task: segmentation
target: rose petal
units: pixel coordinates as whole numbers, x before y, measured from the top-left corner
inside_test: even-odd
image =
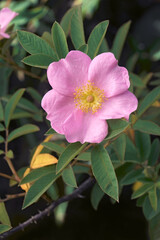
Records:
[[[99,114],[99,118],[104,119],[118,119],[123,117],[127,119],[127,120],[129,119],[129,115],[136,110],[138,105],[138,101],[134,94],[128,91],[124,92],[124,93],[110,98],[103,103],[102,107],[97,113]]]
[[[71,143],[76,142],[78,141],[82,143],[82,144],[86,142],[95,143],[99,143],[104,139],[108,132],[108,126],[106,121],[98,118],[97,114],[88,113],[84,113],[80,110],[77,110],[73,112],[73,113],[64,123],[64,133],[67,140],[67,141]]]
[[[65,96],[58,93],[54,90],[52,89],[44,95],[44,96],[41,103],[42,108],[47,112],[47,117],[46,117],[51,123],[52,128],[56,130],[55,131],[61,134],[64,134],[63,126],[64,122],[72,113],[75,108],[75,106],[74,99],[70,97]]]
[[[6,29],[8,25],[11,21],[11,20],[17,16],[19,14],[15,12],[8,8],[3,8],[0,12],[0,20],[1,30],[3,33]]]
[[[75,91],[76,87],[82,86],[83,84],[87,82],[88,78],[88,70],[91,59],[85,54],[79,51],[70,51],[66,57],[65,59],[61,59],[60,61],[51,63],[48,68],[47,72],[48,80],[51,86],[58,92],[67,96],[72,96]]]
[[[10,38],[10,35],[7,34],[3,32],[0,32],[0,39],[5,38]]]
[[[112,53],[102,53],[94,58],[91,63],[89,69],[88,74],[88,78],[89,80],[94,82],[97,87],[104,90],[106,97],[111,97],[120,94],[128,89],[130,85],[128,72],[126,68],[122,67],[119,67],[117,62],[118,62]]]

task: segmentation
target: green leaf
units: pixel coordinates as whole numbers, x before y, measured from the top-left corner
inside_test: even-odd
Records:
[[[11,159],[13,159],[14,158],[14,154],[12,150],[9,150],[6,154],[7,157]]]
[[[145,195],[141,196],[141,197],[137,199],[136,204],[137,207],[142,207],[144,203],[146,196],[147,195]]]
[[[2,224],[9,225],[10,227],[11,224],[8,214],[6,210],[5,205],[3,202],[0,202],[0,221]]]
[[[75,174],[79,174],[83,173],[84,175],[84,173],[89,175],[90,173],[90,168],[86,166],[76,165],[74,165],[73,168],[73,170]]]
[[[109,140],[115,137],[121,133],[126,130],[126,129],[130,124],[130,123],[124,120],[118,119],[118,120],[116,119],[112,119],[114,120],[110,120],[108,121],[109,127],[109,133],[105,139],[105,140]]]
[[[157,210],[155,211],[152,207],[150,203],[149,197],[147,195],[145,199],[145,200],[143,204],[143,212],[147,220],[150,220],[154,217],[160,213],[160,193],[158,190],[157,193]]]
[[[69,49],[68,48],[66,37],[64,32],[61,26],[56,22],[53,25],[51,30],[52,34],[52,38],[56,51],[58,55],[59,59],[64,58],[65,58],[68,53]]]
[[[0,143],[3,143],[5,141],[3,137],[0,135]]]
[[[77,188],[77,184],[75,176],[73,170],[71,166],[67,166],[69,167],[65,168],[62,174],[63,181],[68,185],[73,187]]]
[[[46,135],[51,135],[55,133],[56,133],[54,129],[50,128],[45,134]]]
[[[105,21],[104,21],[100,23],[96,26],[95,27],[91,33],[88,40],[88,54],[92,60],[95,56],[96,56],[99,50],[100,46],[101,45],[107,30],[109,23],[109,21],[107,20]]]
[[[42,98],[42,97],[39,93],[38,91],[31,87],[29,87],[25,90],[30,94],[30,96],[38,102],[40,102]]]
[[[111,52],[113,52],[117,60],[118,58],[119,60],[122,51],[123,49],[124,44],[128,33],[130,27],[131,21],[129,21],[127,22],[120,27],[114,39],[112,47]]]
[[[26,89],[21,89],[17,90],[9,100],[7,104],[6,104],[4,116],[6,129],[7,128],[8,128],[12,115],[17,105],[25,90]]]
[[[157,208],[157,197],[156,186],[155,186],[148,192],[150,203],[152,207],[156,212]]]
[[[54,49],[54,48],[52,40],[51,33],[47,32],[43,32],[42,36],[40,37],[43,39]]]
[[[31,54],[44,54],[49,56],[53,58],[56,62],[57,59],[58,61],[57,56],[53,49],[46,41],[35,34],[29,32],[23,31],[18,30],[17,33],[18,39],[20,43],[25,50]]]
[[[98,208],[98,206],[100,202],[104,195],[104,193],[101,189],[97,183],[96,182],[92,189],[91,194],[91,202],[94,209],[97,210]]]
[[[0,121],[3,121],[4,119],[4,114],[2,104],[0,100]]]
[[[127,138],[126,136],[126,148],[125,157],[125,161],[129,161],[127,162],[132,161],[141,162],[140,158],[138,154],[138,150],[137,149],[133,143],[128,136]]]
[[[56,174],[52,172],[48,174],[43,176],[40,178],[35,182],[33,184],[29,189],[25,197],[23,205],[23,209],[29,206],[38,200],[49,188],[56,180],[60,175],[61,174],[56,175]]]
[[[62,154],[65,149],[65,147],[63,147],[55,143],[51,142],[43,142],[41,145],[50,150],[55,152],[59,154]]]
[[[158,125],[151,121],[145,120],[141,120],[139,119],[134,125],[133,127],[135,131],[136,130],[146,133],[160,136],[160,127]]]
[[[26,111],[23,111],[17,108],[14,112],[11,118],[11,120],[23,118],[33,118],[36,117],[32,114],[34,113],[30,113]]]
[[[127,67],[128,71],[132,72],[134,69],[138,59],[139,55],[138,53],[134,53],[131,57],[129,57],[126,64],[126,69]]]
[[[4,154],[4,151],[2,150],[0,150],[0,155]]]
[[[51,185],[47,191],[47,196],[48,194],[50,198],[55,201],[56,200],[59,198],[59,194],[58,187],[55,181],[54,184]]]
[[[154,139],[153,143],[152,141],[151,149],[148,159],[148,165],[153,166],[155,165],[159,157],[160,151],[160,142],[158,138],[157,138],[155,139]]]
[[[106,52],[110,52],[110,50],[106,39],[104,38],[102,41],[102,42],[100,46],[98,54],[100,54]]]
[[[39,127],[35,126],[37,125],[30,124],[27,124],[23,125],[23,126],[16,129],[11,132],[8,137],[8,142],[9,142],[15,139],[16,138],[17,138],[24,135],[38,131],[39,131]]]
[[[88,52],[88,44],[85,44],[81,46],[78,50],[82,52],[87,54]]]
[[[12,227],[7,225],[1,224],[0,225],[0,234],[1,234],[11,229]]]
[[[83,25],[82,14],[81,7],[80,5],[76,7],[75,8],[71,21],[71,37],[73,44],[76,49],[77,49],[81,48],[79,47],[85,44],[85,39]]]
[[[122,179],[120,183],[122,185],[128,185],[132,184],[136,182],[141,178],[144,177],[143,170],[144,169],[139,169],[135,170],[135,169],[131,171],[125,175]]]
[[[4,125],[0,123],[0,131],[4,131],[5,129],[5,127],[3,126]]]
[[[136,199],[136,198],[140,197],[146,193],[150,191],[148,190],[152,190],[150,189],[153,188],[154,183],[152,182],[148,183],[145,183],[137,190],[132,194],[132,199]]]
[[[104,192],[117,201],[118,201],[118,184],[116,176],[112,163],[108,154],[106,150],[102,145],[98,145],[92,150],[91,155],[91,160],[93,173],[99,185]]]
[[[48,174],[51,173],[55,174],[56,173],[56,169],[55,165],[50,165],[52,166],[47,166],[39,168],[33,170],[29,173],[21,180],[20,185],[27,183],[32,182],[42,177],[43,176]]]
[[[30,66],[36,67],[44,69],[47,69],[50,63],[54,62],[55,61],[54,58],[53,58],[50,56],[43,54],[39,53],[41,54],[35,54],[28,56],[24,58],[23,58],[22,62]]]
[[[28,167],[24,167],[20,168],[17,172],[17,173],[20,178],[20,180],[23,176],[27,168]],[[12,179],[10,179],[9,184],[10,187],[17,185],[17,181],[16,181]]]
[[[122,164],[124,161],[126,146],[126,138],[125,134],[120,135],[114,142],[113,145],[114,151],[115,151],[118,158],[121,162]]]
[[[160,224],[160,214],[159,214],[153,218],[149,221],[149,236],[151,240],[159,240],[160,238],[160,226],[159,228]]]
[[[142,162],[147,160],[149,156],[151,147],[151,144],[150,135],[148,135],[148,134],[137,131],[135,133],[135,140],[137,148],[137,149],[139,152],[140,158]]]
[[[160,98],[160,86],[159,86],[155,88],[146,95],[138,108],[137,113],[138,118],[151,106],[154,102]]]
[[[144,88],[145,86],[145,85],[142,80],[139,76],[133,73],[129,73],[129,76],[132,82],[133,86],[141,88]]]
[[[71,21],[74,11],[74,8],[72,8],[68,10],[63,17],[60,23],[61,27],[62,27],[64,32],[67,37],[70,31],[71,23]]]
[[[80,152],[86,147],[87,143],[83,144],[83,146],[80,142],[77,142],[69,144],[62,154],[60,155],[57,166],[57,173],[58,173],[64,169]]]
[[[80,154],[76,157],[77,160],[86,161],[91,161],[91,153],[89,152],[85,152]]]
[[[156,86],[160,85],[160,79],[156,79],[158,80],[152,81],[148,84],[152,86]]]
[[[17,106],[21,108],[30,112],[35,113],[33,114],[38,113],[39,114],[40,113],[39,108],[38,108],[30,101],[24,98],[21,98]]]

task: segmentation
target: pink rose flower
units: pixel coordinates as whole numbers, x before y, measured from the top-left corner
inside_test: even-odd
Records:
[[[118,66],[118,62],[112,53],[103,53],[97,56],[92,61],[89,56],[79,51],[70,51],[65,59],[61,59],[60,61],[51,63],[48,68],[47,73],[48,79],[50,84],[53,89],[46,93],[42,100],[42,107],[47,113],[47,118],[51,123],[52,128],[60,134],[64,134],[68,142],[72,143],[78,141],[82,143],[86,142],[95,143],[99,143],[105,138],[108,133],[107,119],[117,119],[124,118],[128,120],[131,113],[137,109],[138,101],[134,94],[128,91],[130,85],[128,72],[126,68]]]
[[[6,33],[5,32],[7,28],[9,23],[10,23],[13,18],[14,18],[19,14],[15,12],[14,12],[8,8],[2,8],[4,9],[0,10],[0,39],[5,38],[10,38],[10,36]]]

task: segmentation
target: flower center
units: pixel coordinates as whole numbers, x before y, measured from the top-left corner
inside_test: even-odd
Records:
[[[95,86],[93,82],[88,81],[88,83],[87,84],[82,86],[83,87],[76,88],[75,91],[74,95],[75,95],[74,99],[76,108],[80,109],[84,112],[88,112],[90,111],[93,113],[97,112],[97,110],[101,108],[103,103],[105,99],[104,90],[102,90],[99,88]]]

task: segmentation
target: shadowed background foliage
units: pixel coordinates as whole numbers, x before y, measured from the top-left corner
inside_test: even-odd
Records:
[[[120,203],[112,204],[109,199],[105,196],[101,202],[97,211],[93,210],[88,197],[89,192],[86,193],[86,198],[72,201],[69,205],[64,223],[57,223],[52,215],[36,225],[30,226],[27,230],[9,238],[18,240],[23,239],[65,239],[89,239],[136,240],[140,239],[143,240],[148,240],[147,227],[147,223],[142,213],[141,209],[136,207],[135,201],[130,201],[131,191],[131,187],[125,187],[120,198]],[[160,1],[156,0],[137,0],[133,1],[127,0],[102,0],[97,2],[97,6],[91,14],[85,15],[84,24],[86,37],[88,37],[93,27],[101,21],[109,19],[110,23],[107,33],[107,39],[110,46],[119,27],[128,20],[132,21],[130,32],[121,58],[120,65],[125,63],[127,58],[134,53],[137,52],[140,56],[134,72],[142,72],[159,71],[159,64],[151,62],[149,52],[156,43],[160,41]],[[52,26],[54,20],[60,21],[65,12],[72,6],[73,2],[64,0],[38,1],[37,6],[47,6],[50,10],[48,14],[44,14],[36,28],[32,26],[27,25],[28,31],[36,29],[36,33],[40,35]],[[46,124],[40,123],[41,133],[37,133],[34,137],[28,137],[15,141],[11,145],[16,154],[16,167],[19,168],[26,165],[29,160],[29,154],[27,149],[31,149],[35,142],[40,142],[44,133],[47,129]],[[23,203],[21,198],[5,204],[12,220],[14,226],[30,217],[30,215],[36,213],[38,209],[43,209],[46,205],[42,199],[38,204],[29,207],[20,213],[20,207]],[[11,77],[9,88],[11,90],[17,88],[18,86],[23,87],[29,86],[36,87],[43,96],[43,88],[48,83],[40,82],[38,87],[36,82],[31,81],[30,77],[26,77],[26,81],[20,83],[14,72]],[[8,181],[0,177],[0,186],[1,198],[7,193]],[[0,167],[2,171],[7,172],[8,170],[6,165],[3,161]],[[69,47],[72,48],[71,42]],[[11,190],[14,192],[14,188]]]

